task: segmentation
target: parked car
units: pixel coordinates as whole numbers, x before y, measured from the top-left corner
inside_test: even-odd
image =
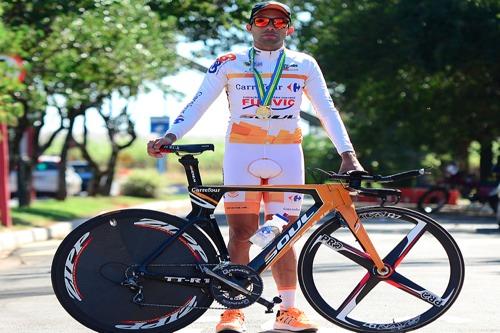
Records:
[[[57,193],[58,185],[58,167],[60,162],[60,158],[56,156],[41,156],[33,171],[33,187],[36,193],[42,195],[54,195]],[[66,182],[68,195],[76,195],[81,191],[82,181],[80,177],[71,166],[68,166],[66,172]],[[13,193],[17,192],[17,171],[11,171],[9,178],[10,191]]]
[[[91,180],[94,176],[94,175],[87,161],[77,160],[73,161],[68,161],[68,165],[72,167],[82,180],[81,192],[82,191],[88,191],[88,187]]]

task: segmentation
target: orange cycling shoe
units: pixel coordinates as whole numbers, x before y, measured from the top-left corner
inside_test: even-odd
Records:
[[[244,315],[241,310],[233,309],[224,311],[221,315],[221,319],[216,328],[216,333],[242,333],[247,331],[244,324]]]
[[[279,310],[276,317],[276,320],[273,327],[276,330],[286,330],[294,332],[315,332],[318,330],[318,326],[314,323],[310,321],[302,311],[296,308],[290,308],[286,310]]]

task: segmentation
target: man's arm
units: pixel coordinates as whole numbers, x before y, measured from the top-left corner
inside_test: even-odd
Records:
[[[147,153],[153,157],[160,158],[164,155],[158,149],[163,145],[168,145],[173,143],[192,129],[197,122],[220,94],[227,82],[226,71],[219,57],[207,72],[199,89],[192,100],[185,107],[174,121],[174,123],[163,137],[158,138],[154,140],[150,140],[147,145]]]

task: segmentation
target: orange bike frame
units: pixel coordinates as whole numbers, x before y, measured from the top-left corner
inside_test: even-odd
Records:
[[[289,223],[280,235],[279,235],[251,261],[248,265],[260,273],[270,266],[292,247],[297,240],[318,221],[332,211],[338,211],[346,222],[349,228],[364,250],[370,257],[378,271],[384,270],[384,264],[369,237],[356,212],[348,190],[343,184],[313,184],[309,185],[273,185],[251,186],[196,186],[190,188],[193,207],[200,206],[209,210],[208,214],[213,214],[213,211],[226,192],[239,191],[278,192],[294,192],[312,195],[316,204],[298,217],[296,221]]]

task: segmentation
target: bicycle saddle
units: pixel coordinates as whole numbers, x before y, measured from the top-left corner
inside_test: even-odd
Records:
[[[183,153],[200,154],[205,151],[209,150],[214,151],[214,145],[212,144],[190,144],[186,145],[164,145],[160,147],[160,151],[167,153]]]

